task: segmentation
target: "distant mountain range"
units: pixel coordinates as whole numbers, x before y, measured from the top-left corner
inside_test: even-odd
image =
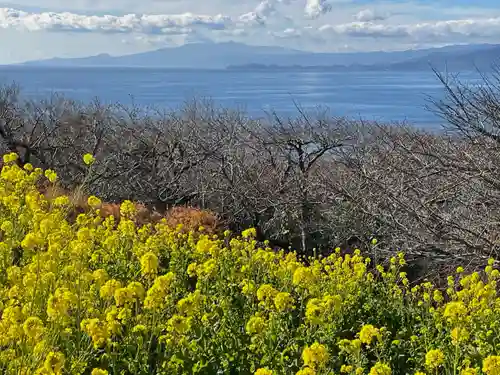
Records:
[[[429,70],[431,66],[439,70],[447,69],[453,71],[458,71],[478,69],[487,70],[500,59],[500,45],[487,44],[455,45],[438,48],[385,52],[318,53],[275,47],[253,46],[232,42],[225,43],[195,43],[173,48],[164,48],[149,52],[120,56],[113,56],[106,54],[81,58],[58,58],[27,62],[20,65],[29,66],[66,67],[130,67],[163,68],[214,69],[264,69],[268,70],[279,69],[332,70],[389,70],[402,71]]]

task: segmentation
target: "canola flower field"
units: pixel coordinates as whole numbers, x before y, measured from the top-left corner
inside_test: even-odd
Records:
[[[57,185],[57,175],[54,171],[37,169],[28,164],[22,168],[16,164],[17,154],[6,154],[0,177],[0,374],[80,374],[103,375],[140,374],[295,374],[299,375],[340,374],[373,375],[412,374],[500,375],[500,299],[497,294],[499,274],[492,259],[481,273],[465,274],[461,268],[449,278],[447,290],[439,290],[429,283],[410,285],[401,269],[405,262],[403,253],[391,259],[387,267],[370,267],[370,261],[357,251],[352,255],[341,256],[338,249],[329,256],[302,262],[296,254],[257,247],[252,228],[237,236],[226,232],[217,237],[200,231],[187,233],[162,223],[138,227],[133,220],[135,207],[131,201],[122,202],[120,219],[99,216],[100,199],[92,195],[87,202],[93,209],[81,214],[73,222],[67,219],[72,203],[65,195],[48,200],[37,189],[36,184],[41,178]],[[95,159],[85,154],[84,163],[91,166]]]

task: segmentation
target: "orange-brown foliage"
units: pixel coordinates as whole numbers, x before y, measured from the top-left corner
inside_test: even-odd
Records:
[[[167,225],[174,227],[180,224],[183,226],[182,231],[197,231],[200,227],[204,228],[203,232],[213,234],[217,233],[220,229],[220,222],[216,214],[209,211],[191,207],[178,206],[171,209],[165,214]]]
[[[175,227],[182,223],[182,231],[198,231],[199,227],[204,227],[204,233],[214,234],[220,230],[220,222],[215,214],[209,211],[191,207],[175,207],[163,214],[149,209],[144,205],[140,203],[134,203],[137,211],[134,220],[138,226],[150,223],[155,224],[165,218],[168,226]],[[40,191],[47,199],[52,200],[60,196],[64,195],[68,196],[74,209],[68,215],[68,220],[74,220],[79,213],[86,212],[90,209],[87,202],[88,197],[80,192],[76,191],[68,191],[56,185],[50,185],[39,186]],[[103,202],[99,212],[103,218],[113,215],[118,222],[121,216],[120,211],[120,204]]]

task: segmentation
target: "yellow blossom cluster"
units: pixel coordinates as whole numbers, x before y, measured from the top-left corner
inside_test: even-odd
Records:
[[[337,374],[364,375],[422,374],[500,375],[500,301],[497,284],[500,274],[492,259],[482,272],[466,274],[462,268],[448,278],[448,287],[441,291],[429,282],[411,285],[402,269],[405,265],[403,253],[391,259],[388,266],[369,267],[371,260],[363,257],[359,251],[343,256],[337,248],[330,255],[303,261],[294,252],[276,251],[256,243],[257,230],[251,228],[233,238],[228,231],[219,237],[170,227],[164,222],[139,227],[131,219],[136,209],[131,202],[123,202],[119,224],[113,217],[102,218],[99,214],[100,198],[89,197],[89,211],[71,216],[71,202],[67,197],[47,198],[36,190],[40,178],[57,185],[57,172],[27,165],[19,167],[16,154],[6,154],[0,179],[0,373],[9,375],[206,374],[310,375]],[[89,166],[94,162],[93,155],[85,155],[82,161]]]

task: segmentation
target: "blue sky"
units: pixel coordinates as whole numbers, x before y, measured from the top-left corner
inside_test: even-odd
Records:
[[[12,0],[5,2],[0,2],[0,64],[54,57],[75,57],[106,53],[116,55],[132,53],[193,42],[233,40],[250,44],[271,45],[318,51],[354,51],[411,49],[460,43],[500,43],[500,1],[496,0],[328,0],[77,0]]]

